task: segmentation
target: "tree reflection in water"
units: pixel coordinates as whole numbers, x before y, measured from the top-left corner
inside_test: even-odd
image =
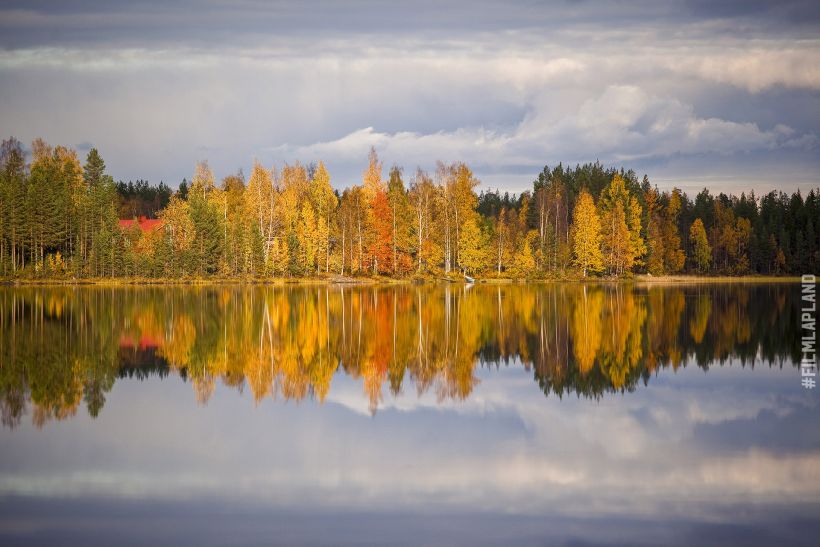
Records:
[[[247,387],[256,403],[265,398],[324,400],[338,371],[360,381],[373,413],[387,394],[434,392],[439,400],[468,398],[478,382],[476,367],[521,366],[532,373],[542,392],[597,398],[608,392],[626,392],[648,382],[661,368],[697,365],[703,369],[732,360],[746,367],[761,362],[770,366],[799,362],[799,287],[787,284],[658,286],[546,284],[522,285],[342,287],[338,286],[298,287],[120,288],[5,288],[0,291],[0,391],[3,425],[14,428],[28,411],[37,425],[74,416],[82,403],[92,417],[100,412],[117,378],[144,378],[177,374],[191,383],[198,403],[206,404],[218,383],[239,388]]]

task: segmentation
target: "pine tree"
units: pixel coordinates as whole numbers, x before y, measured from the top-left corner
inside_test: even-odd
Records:
[[[665,254],[663,233],[661,226],[661,205],[659,201],[659,195],[657,190],[653,188],[649,188],[645,193],[646,215],[646,232],[647,250],[646,267],[648,272],[653,275],[662,275],[664,272],[664,258]]]
[[[190,191],[188,201],[191,219],[194,229],[194,235],[193,250],[196,263],[196,269],[199,276],[213,273],[218,269],[221,231],[219,226],[220,220],[219,212],[208,198],[209,186],[201,184],[195,181]]]
[[[749,251],[749,247],[752,231],[751,223],[748,219],[740,217],[736,219],[735,230],[735,234],[736,247],[732,257],[733,267],[733,273],[738,274],[743,274],[748,273],[750,265]],[[802,233],[798,232],[797,235],[802,237]]]
[[[81,248],[88,251],[83,258],[92,274],[96,276],[107,275],[114,276],[116,272],[117,248],[115,239],[117,231],[116,189],[112,178],[105,174],[105,163],[95,147],[88,152],[83,171],[83,177],[87,194],[84,198],[81,216]]]
[[[105,174],[105,164],[97,149],[92,147],[87,155],[86,162],[83,171],[83,177],[85,182],[90,188],[103,183]]]
[[[0,151],[0,224],[2,224],[2,247],[0,247],[0,265],[3,273],[16,273],[18,269],[23,267],[25,256],[22,245],[28,214],[25,209],[28,183],[25,165],[25,156],[20,141],[12,138],[3,141]],[[6,267],[10,262],[10,268]]]

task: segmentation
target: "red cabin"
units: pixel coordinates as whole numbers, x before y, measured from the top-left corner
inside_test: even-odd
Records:
[[[163,224],[163,220],[159,219],[149,219],[145,216],[141,216],[137,219],[119,219],[119,225],[121,229],[129,229],[135,225],[144,233],[152,231],[159,227]]]

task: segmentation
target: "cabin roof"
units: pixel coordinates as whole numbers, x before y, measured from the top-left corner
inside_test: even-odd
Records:
[[[119,219],[119,226],[124,229],[130,228],[136,225],[142,232],[147,232],[152,231],[163,224],[163,219],[149,219],[146,217],[142,216],[137,219]]]

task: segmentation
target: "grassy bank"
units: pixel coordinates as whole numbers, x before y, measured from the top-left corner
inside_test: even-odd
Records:
[[[759,275],[737,276],[708,276],[686,275],[653,276],[645,275],[637,275],[634,279],[635,282],[649,284],[670,284],[695,283],[699,284],[706,283],[797,283],[801,281],[800,276],[767,276]]]
[[[386,277],[353,277],[331,276],[332,277],[298,278],[272,277],[264,278],[213,277],[205,278],[142,278],[138,277],[124,278],[76,278],[0,279],[0,285],[13,286],[161,286],[200,286],[233,285],[309,286],[342,285],[407,284],[411,282],[410,278],[397,279]],[[431,278],[424,281],[429,282],[435,281]]]
[[[241,285],[304,286],[345,285],[395,285],[406,284],[455,283],[464,284],[466,280],[457,276],[416,276],[404,278],[394,278],[385,276],[357,277],[332,275],[312,278],[273,277],[267,278],[242,278],[230,277],[184,278],[180,279],[168,278],[76,278],[0,279],[0,284],[8,286],[193,286]],[[499,285],[521,283],[622,283],[657,284],[751,283],[800,283],[800,276],[713,276],[679,275],[660,276],[638,275],[632,277],[594,277],[566,276],[558,278],[544,278],[530,279],[489,277],[476,279],[477,284]]]

